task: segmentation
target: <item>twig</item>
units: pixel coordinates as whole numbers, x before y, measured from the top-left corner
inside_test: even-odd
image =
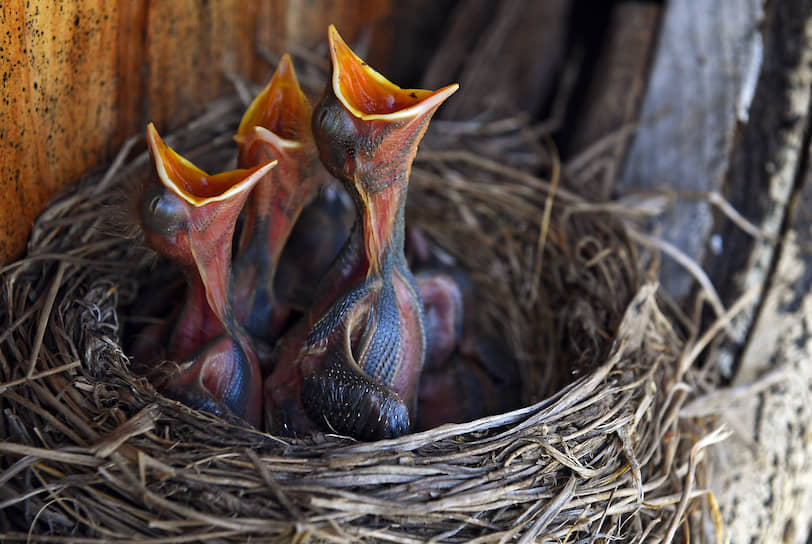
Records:
[[[63,261],[58,264],[57,271],[45,296],[45,301],[39,315],[36,333],[28,368],[25,376],[29,379],[33,376],[39,354],[42,344],[46,328],[50,319],[51,314],[59,287],[61,286],[64,273],[67,267],[67,263]]]
[[[282,506],[290,513],[294,520],[302,520],[305,518],[299,508],[289,500],[283,489],[260,459],[256,452],[250,449],[246,449],[245,452],[247,456],[258,470],[263,481],[274,494],[277,498]]]
[[[62,462],[75,465],[95,467],[102,462],[91,455],[77,454],[35,447],[4,441],[0,442],[0,451],[15,455],[24,455],[57,462]]]
[[[703,334],[684,356],[680,358],[678,366],[678,376],[683,375],[722,328],[726,328],[730,327],[730,323],[737,314],[745,310],[754,299],[761,294],[762,290],[760,284],[752,287],[742,295],[739,298],[730,309],[719,315],[717,319]]]
[[[775,385],[783,382],[791,377],[790,370],[783,365],[772,370],[761,377],[746,384],[716,390],[693,400],[682,408],[679,413],[680,418],[698,418],[721,413],[735,403],[745,398],[753,396]]]
[[[707,295],[709,303],[719,317],[724,315],[726,311],[718,293],[704,270],[692,259],[678,248],[667,241],[650,236],[630,226],[628,232],[630,238],[636,242],[651,248],[658,249],[668,255],[689,272],[701,286]],[[723,326],[731,339],[737,341],[740,335],[733,329],[729,322],[725,322]]]
[[[544,248],[546,241],[549,227],[553,201],[557,190],[560,178],[560,162],[557,148],[550,137],[546,135],[545,140],[548,145],[552,161],[551,187],[546,199],[539,229],[539,236],[536,248],[536,258],[533,275],[534,281],[533,280],[530,301],[530,306],[535,305],[538,299],[538,293],[542,282],[541,273],[543,261]]]
[[[577,480],[575,477],[571,477],[558,495],[548,503],[545,509],[541,512],[531,528],[520,540],[518,544],[527,544],[537,536],[544,528],[567,503],[572,496],[575,489]]]
[[[688,499],[693,490],[695,472],[699,454],[707,447],[725,440],[732,434],[723,426],[721,426],[710,433],[695,444],[691,449],[688,474],[686,475],[683,494],[679,502],[677,510],[670,523],[663,544],[670,544],[673,540],[675,533],[682,520],[688,505]]]
[[[8,389],[27,382],[41,379],[45,377],[64,372],[81,366],[81,361],[74,361],[72,362],[39,372],[29,377],[23,377],[3,383],[0,383],[0,395]]]

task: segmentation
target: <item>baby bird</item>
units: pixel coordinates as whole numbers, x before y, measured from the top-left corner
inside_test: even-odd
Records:
[[[272,429],[282,427],[283,432],[300,432],[314,426],[363,439],[379,439],[399,436],[409,431],[416,404],[416,393],[426,347],[423,309],[416,283],[404,257],[404,210],[409,176],[418,145],[434,112],[459,86],[451,85],[437,91],[398,88],[369,66],[351,51],[331,24],[328,37],[332,71],[325,93],[313,113],[312,130],[320,158],[329,173],[341,181],[355,202],[358,219],[348,241],[315,298],[305,324],[297,327],[279,350],[277,367],[265,383],[267,416]]]
[[[306,312],[311,304],[321,281],[340,252],[347,240],[355,219],[354,204],[341,186],[335,181],[325,185],[303,210],[293,229],[279,261],[275,280],[275,288],[278,298],[301,312]]]
[[[475,289],[470,279],[459,269],[448,268],[444,270],[421,271],[416,278],[425,309],[428,335],[428,346],[425,367],[421,377],[418,399],[419,406],[417,426],[418,430],[427,430],[446,423],[461,423],[515,409],[520,406],[520,381],[517,362],[500,338],[483,332],[474,317],[478,310]]]
[[[234,415],[257,427],[261,421],[261,381],[257,359],[248,337],[235,320],[229,301],[232,238],[237,218],[250,191],[276,164],[276,160],[247,170],[237,170],[210,176],[169,148],[151,123],[147,130],[147,140],[157,175],[155,180],[145,188],[139,203],[139,214],[146,240],[154,249],[180,266],[184,271],[188,286],[186,298],[168,339],[167,359],[179,362],[178,371],[166,379],[163,390],[169,395],[193,407],[225,415]]]
[[[286,54],[282,58],[271,80],[250,105],[242,119],[235,139],[239,147],[238,165],[242,168],[251,168],[275,159],[279,163],[261,179],[248,197],[244,214],[245,219],[234,264],[233,303],[237,319],[254,338],[273,342],[286,322],[290,309],[274,295],[274,282],[280,255],[303,208],[327,176],[318,160],[310,129],[312,109],[298,83],[290,56]]]

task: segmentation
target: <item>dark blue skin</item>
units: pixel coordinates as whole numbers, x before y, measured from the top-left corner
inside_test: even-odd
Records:
[[[355,355],[346,351],[345,322],[359,305],[368,306],[381,283],[380,277],[355,283],[364,268],[360,227],[356,223],[344,247],[321,283],[314,298],[316,302],[311,309],[312,320],[306,319],[297,324],[278,345],[274,353],[275,369],[266,383],[266,406],[269,431],[281,434],[299,436],[312,432],[315,426],[327,432],[335,432],[365,440],[375,440],[400,436],[410,430],[411,420],[407,406],[395,391],[373,379],[358,366]],[[385,318],[378,334],[382,336],[397,336],[396,321]],[[357,336],[375,334],[375,327],[358,327]]]
[[[258,281],[253,288],[252,297],[250,301],[250,310],[241,324],[252,337],[258,339],[263,339],[270,328],[277,311],[277,305],[273,293],[269,290],[267,282]],[[249,262],[255,267],[258,278],[272,277],[273,270],[265,242],[261,237],[256,236],[251,238],[248,247],[241,250],[240,261]],[[268,229],[260,222],[257,230],[263,232]],[[230,295],[233,304],[233,296]]]
[[[306,346],[326,345],[324,361],[315,371],[304,376],[302,387],[302,405],[312,422],[327,422],[330,430],[364,440],[374,440],[397,437],[409,431],[411,425],[410,410],[398,394],[385,384],[390,384],[399,366],[400,326],[391,269],[397,267],[411,275],[402,259],[399,265],[394,257],[395,252],[388,252],[384,259],[382,274],[368,278],[341,295],[313,326],[306,339]],[[362,368],[357,364],[358,354],[348,354],[343,345],[343,324],[366,298],[373,298],[359,335],[367,346],[366,365]]]
[[[191,387],[182,383],[174,383],[166,387],[163,391],[166,395],[194,409],[205,411],[216,415],[228,421],[245,425],[244,420],[235,414],[246,413],[248,398],[248,389],[247,385],[250,378],[250,367],[247,356],[237,343],[231,341],[231,357],[234,362],[234,369],[228,386],[223,393],[222,399],[216,399],[209,391],[202,387]],[[211,345],[224,339],[219,337],[199,350],[200,353],[205,352]],[[195,358],[198,354],[194,354],[191,358]]]
[[[355,208],[342,188],[336,182],[323,189],[303,210],[292,231],[280,258],[275,277],[274,288],[276,294],[282,301],[303,312],[311,305],[316,294],[316,289],[345,245],[355,219]]]
[[[367,296],[374,296],[376,301],[370,309],[370,316],[366,319],[367,326],[362,333],[362,337],[368,337],[370,355],[363,369],[367,374],[385,383],[390,383],[398,365],[397,355],[400,339],[400,320],[396,305],[395,289],[392,280],[392,268],[397,267],[399,272],[414,281],[410,271],[405,266],[405,259],[400,262],[404,265],[398,266],[391,251],[384,259],[381,274],[367,279],[340,296],[336,301],[313,327],[307,337],[306,344],[312,346],[325,341],[334,334],[358,302]]]
[[[398,437],[409,431],[411,423],[408,409],[399,397],[388,388],[372,380],[343,357],[341,351],[332,352],[321,371],[305,376],[302,389],[302,403],[310,419],[315,422],[325,421],[336,432],[364,440],[375,440]]]

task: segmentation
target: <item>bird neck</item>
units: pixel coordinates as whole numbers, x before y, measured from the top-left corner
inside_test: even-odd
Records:
[[[368,275],[377,274],[381,272],[383,264],[390,256],[402,254],[404,250],[404,227],[405,202],[407,186],[405,182],[393,182],[374,194],[358,191],[355,198],[359,213],[359,218],[363,242],[362,246],[369,269]]]

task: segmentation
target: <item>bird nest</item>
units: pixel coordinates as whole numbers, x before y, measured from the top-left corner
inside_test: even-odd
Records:
[[[488,329],[506,340],[519,364],[524,408],[370,444],[324,433],[302,440],[276,437],[190,409],[159,394],[147,380],[134,372],[123,343],[130,305],[148,286],[170,279],[174,271],[114,224],[128,181],[148,173],[147,155],[130,141],[111,166],[87,176],[51,204],[35,223],[26,258],[0,269],[0,406],[0,539],[4,541],[83,542],[289,541],[306,542],[510,542],[662,542],[678,537],[713,535],[719,518],[713,498],[701,482],[702,447],[710,442],[701,426],[678,417],[692,390],[692,361],[654,284],[644,282],[643,260],[611,206],[588,201],[567,190],[552,151],[531,143],[537,139],[520,119],[487,124],[435,122],[420,150],[411,178],[407,219],[468,272],[482,294],[480,318]],[[245,104],[233,97],[212,104],[207,114],[166,139],[169,144],[194,160],[224,169],[235,153],[231,139]],[[531,173],[541,167],[551,172],[546,180]]]

